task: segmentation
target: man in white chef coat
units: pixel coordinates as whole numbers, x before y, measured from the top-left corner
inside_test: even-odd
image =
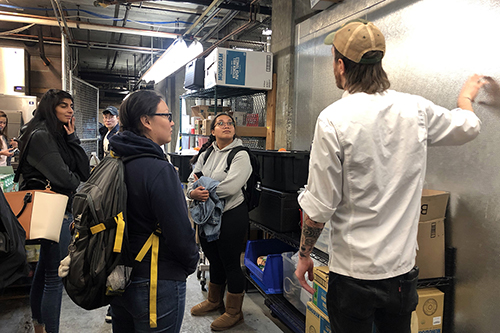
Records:
[[[457,108],[452,111],[436,105],[422,97],[389,90],[390,84],[381,62],[385,52],[385,39],[382,33],[372,22],[355,19],[327,36],[324,43],[332,46],[333,68],[337,87],[344,90],[342,98],[324,109],[317,119],[310,157],[308,185],[298,200],[306,216],[302,231],[299,261],[296,273],[304,288],[313,292],[304,279],[305,271],[312,280],[313,263],[310,254],[326,222],[330,224],[329,263],[329,278],[327,304],[332,331],[338,333],[370,333],[374,322],[380,333],[410,333],[411,314],[418,302],[417,286],[418,270],[415,266],[420,201],[424,182],[428,145],[460,145],[474,139],[480,132],[481,121],[473,112],[472,104],[485,80],[483,76],[473,74],[464,85],[458,97]]]

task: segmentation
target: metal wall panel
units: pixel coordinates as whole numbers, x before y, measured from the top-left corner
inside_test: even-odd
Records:
[[[391,81],[391,89],[421,95],[449,109],[455,108],[459,89],[471,73],[490,75],[496,82],[500,82],[499,48],[497,35],[500,16],[500,0],[432,0],[362,1],[347,0],[297,25],[296,33],[295,121],[292,140],[294,149],[309,149],[316,119],[323,108],[340,98],[342,93],[335,85],[330,48],[322,44],[324,37],[349,19],[360,17],[373,21],[386,34],[387,50],[383,63]],[[492,85],[482,90],[473,107],[483,123],[482,132],[476,140],[459,147],[430,147],[429,152],[426,187],[449,191],[451,195],[446,223],[446,243],[457,248],[455,311],[455,333],[489,333],[498,331],[500,321],[498,300],[500,295],[500,175],[497,169],[500,162],[500,150],[496,149],[496,143],[500,141],[500,97],[497,89]]]
[[[75,77],[72,77],[72,95],[74,99],[75,121],[76,132],[81,141],[81,145],[89,157],[92,152],[98,152],[98,127],[99,95],[99,89],[84,81]]]

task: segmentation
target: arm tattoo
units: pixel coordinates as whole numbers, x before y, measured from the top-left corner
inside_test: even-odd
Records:
[[[324,227],[324,223],[318,223],[313,221],[307,216],[302,228],[302,233],[300,243],[300,250],[299,255],[302,257],[308,257],[312,250]]]

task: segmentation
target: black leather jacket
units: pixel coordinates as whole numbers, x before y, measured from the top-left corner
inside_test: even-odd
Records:
[[[53,192],[66,195],[71,198],[68,202],[69,208],[71,203],[71,199],[81,181],[86,181],[90,174],[89,160],[84,150],[80,145],[80,141],[75,132],[69,136],[65,133],[59,133],[55,136],[49,133],[44,123],[42,123],[39,128],[32,132],[32,136],[25,150],[27,155],[23,159],[20,166],[21,179],[20,184],[20,190],[35,189],[43,189],[49,180]]]

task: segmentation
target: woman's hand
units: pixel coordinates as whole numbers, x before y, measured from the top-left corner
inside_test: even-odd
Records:
[[[64,127],[68,135],[70,135],[74,133],[75,131],[75,127],[74,123],[75,121],[75,117],[73,116],[68,123],[64,125]]]
[[[209,198],[209,191],[204,188],[203,186],[199,186],[190,193],[190,197],[195,200],[199,201],[204,202]]]
[[[9,157],[11,157],[15,154],[12,151],[16,148],[7,148],[9,149],[0,150],[0,155],[3,155]]]

